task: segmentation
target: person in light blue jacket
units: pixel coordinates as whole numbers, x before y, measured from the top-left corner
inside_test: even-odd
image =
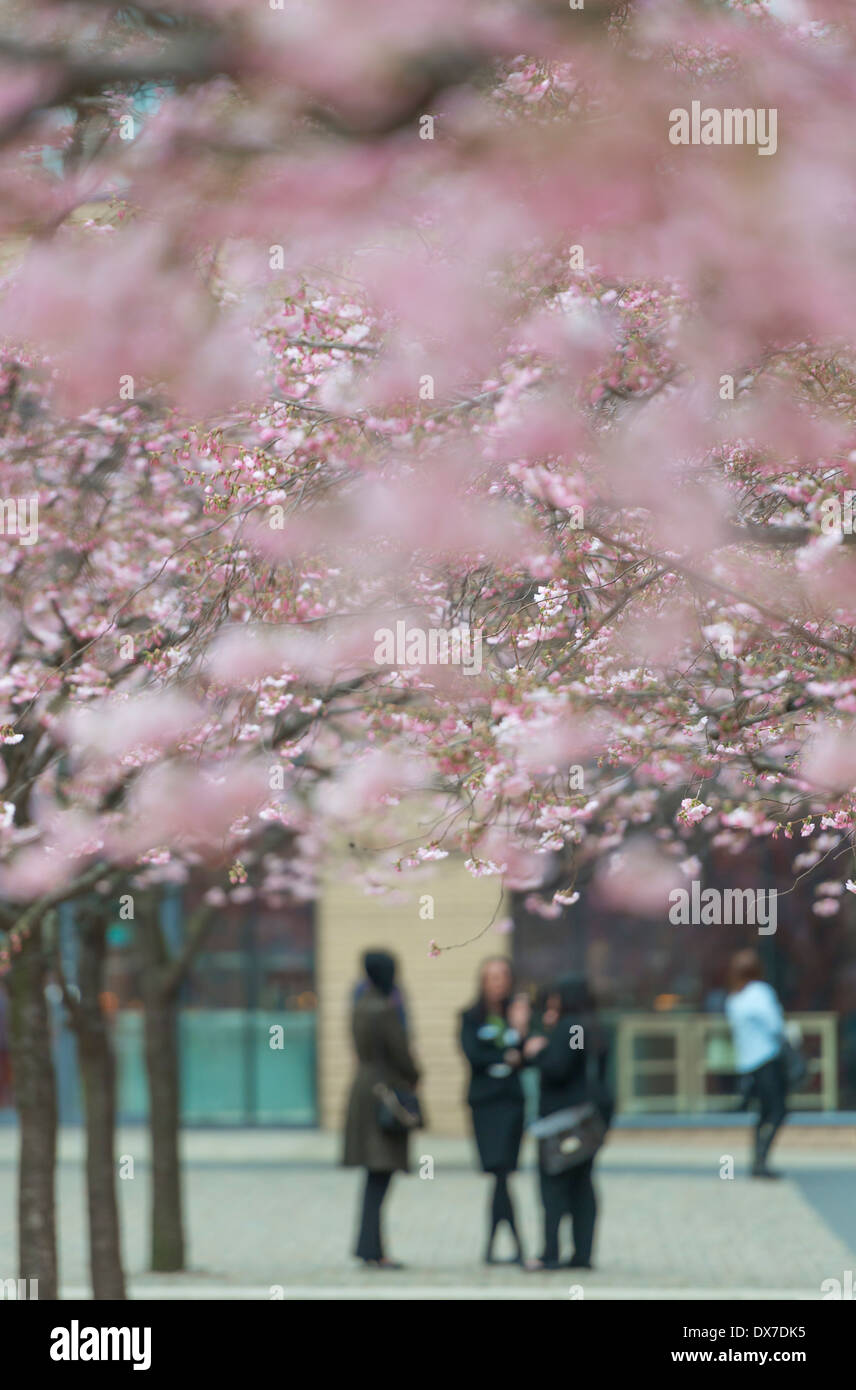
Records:
[[[732,1030],[737,1062],[737,1070],[744,1082],[747,1099],[755,1099],[760,1103],[751,1176],[763,1178],[778,1178],[780,1174],[769,1168],[767,1161],[773,1141],[786,1116],[787,1071],[784,1053],[785,1037],[785,1019],[777,995],[771,986],[763,981],[761,960],[756,951],[745,948],[733,957],[730,968],[730,991],[725,1003],[725,1011]]]

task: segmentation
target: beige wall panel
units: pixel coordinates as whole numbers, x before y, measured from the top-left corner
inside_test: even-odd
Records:
[[[496,910],[499,885],[496,878],[474,879],[457,858],[438,862],[432,876],[400,890],[400,902],[364,895],[361,890],[329,873],[320,896],[316,953],[319,1019],[319,1106],[323,1127],[339,1129],[354,1063],[350,1035],[350,1001],[353,988],[361,973],[359,960],[367,948],[389,949],[398,959],[400,980],[405,989],[411,1040],[424,1074],[422,1095],[433,1134],[456,1136],[468,1133],[468,1114],[463,1103],[467,1074],[457,1039],[458,1012],[473,998],[478,965],[486,955],[508,954],[509,937],[491,930],[472,943],[431,958],[427,952],[432,938],[442,947],[466,941],[489,924]],[[430,893],[434,899],[434,919],[424,920],[419,917],[420,896]],[[497,914],[497,920],[506,915],[504,906]]]

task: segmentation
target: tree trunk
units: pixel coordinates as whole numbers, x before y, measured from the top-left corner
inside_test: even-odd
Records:
[[[50,1015],[45,995],[46,971],[42,948],[42,923],[35,924],[27,936],[7,978],[11,1009],[11,1054],[13,1087],[20,1128],[19,1169],[18,1188],[19,1278],[38,1281],[38,1298],[45,1301],[58,1299],[58,1276],[55,1210],[55,1178],[57,1131],[57,1095],[51,1043]]]
[[[178,1015],[175,991],[171,988],[167,953],[161,925],[156,917],[138,924],[138,939],[142,966],[141,989],[144,1008],[145,1057],[149,1096],[149,1120],[152,1172],[151,1209],[151,1267],[153,1271],[170,1272],[183,1270],[185,1266],[185,1248],[180,1155],[179,1151],[180,1101]]]
[[[87,1137],[86,1168],[92,1290],[95,1300],[124,1300],[126,1296],[121,1258],[115,1151],[116,1105],[116,1066],[108,1019],[102,1008],[107,923],[102,913],[80,908],[78,915],[80,944],[79,959],[79,979],[80,999],[77,1014],[77,1032],[84,1097]]]

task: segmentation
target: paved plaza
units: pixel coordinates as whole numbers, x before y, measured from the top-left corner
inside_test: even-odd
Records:
[[[747,1135],[737,1131],[615,1132],[599,1161],[600,1220],[594,1271],[530,1275],[513,1266],[485,1269],[480,1262],[489,1181],[474,1171],[468,1143],[421,1135],[413,1154],[433,1162],[433,1177],[396,1177],[386,1215],[388,1248],[408,1268],[396,1274],[362,1270],[350,1256],[360,1174],[337,1167],[337,1137],[316,1132],[192,1131],[185,1135],[186,1187],[191,1269],[181,1276],[155,1276],[146,1271],[148,1191],[147,1136],[140,1128],[121,1131],[117,1154],[134,1157],[134,1178],[120,1181],[125,1257],[131,1297],[174,1299],[368,1298],[545,1299],[734,1298],[819,1299],[822,1282],[856,1268],[856,1138],[854,1130],[797,1130],[787,1131],[776,1155],[788,1178],[778,1183],[752,1182],[745,1177]],[[81,1131],[62,1132],[59,1177],[62,1287],[65,1298],[88,1297]],[[15,1274],[15,1130],[0,1128],[0,1274]],[[538,1206],[531,1151],[524,1154],[525,1169],[514,1178],[514,1194],[524,1223],[527,1252],[538,1253]],[[723,1157],[735,1158],[735,1178],[719,1177]]]

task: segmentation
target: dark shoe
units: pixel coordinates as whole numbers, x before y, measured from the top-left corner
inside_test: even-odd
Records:
[[[585,1260],[574,1254],[565,1266],[568,1268],[593,1269],[593,1266],[590,1260]]]
[[[751,1171],[752,1178],[761,1178],[773,1180],[781,1179],[784,1175],[778,1171],[770,1169],[765,1165],[754,1165]]]
[[[556,1260],[547,1261],[539,1259],[527,1260],[524,1267],[527,1272],[553,1271],[565,1268],[560,1261]]]

